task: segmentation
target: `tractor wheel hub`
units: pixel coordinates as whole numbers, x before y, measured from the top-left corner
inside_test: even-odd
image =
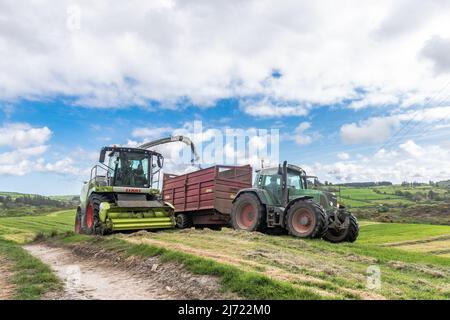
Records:
[[[300,219],[300,221],[299,221],[301,225],[307,225],[309,224],[309,220],[308,217],[304,216],[303,215]]]

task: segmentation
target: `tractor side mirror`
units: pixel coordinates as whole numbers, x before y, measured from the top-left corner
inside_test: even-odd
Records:
[[[102,149],[104,150],[101,150],[99,160],[100,163],[104,163],[106,154],[106,150]]]

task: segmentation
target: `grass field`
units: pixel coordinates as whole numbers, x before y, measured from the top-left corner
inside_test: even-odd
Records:
[[[352,244],[331,244],[321,240],[302,240],[288,236],[270,236],[257,233],[238,232],[227,228],[222,231],[200,230],[178,230],[159,232],[142,232],[131,234],[117,234],[100,241],[94,241],[96,245],[103,245],[103,241],[109,241],[133,254],[162,255],[182,262],[197,273],[216,274],[224,278],[227,270],[234,276],[223,283],[225,288],[253,298],[274,297],[276,293],[269,290],[281,290],[283,298],[378,299],[450,299],[450,259],[449,255],[450,237],[450,226],[414,224],[380,223],[362,220],[359,240]],[[39,216],[0,218],[0,246],[5,250],[6,243],[18,256],[21,244],[31,241],[39,232],[48,235],[72,231],[74,211],[70,210]],[[368,266],[375,266],[381,269],[381,289],[366,288]],[[29,285],[22,286],[22,292],[35,292],[28,297],[35,298],[57,283],[51,281],[50,287],[31,290],[35,280],[31,279]],[[84,236],[72,236],[66,239],[72,243],[76,242],[91,241],[96,238]],[[253,287],[265,282],[266,286],[262,292]],[[249,289],[243,293],[243,287]]]
[[[362,188],[340,187],[340,200],[344,205],[355,208],[362,207],[371,207],[383,204],[391,206],[403,206],[414,205],[417,203],[404,196],[400,196],[395,193],[399,191],[404,192],[408,192],[412,194],[420,193],[426,196],[430,190],[441,195],[444,195],[449,192],[449,188],[442,188],[427,186],[407,187],[396,185],[394,186],[385,186]],[[425,198],[419,202],[430,203],[438,202]]]
[[[45,215],[37,216],[4,217],[0,217],[0,238],[7,240],[11,240],[20,243],[25,243],[32,240],[39,233],[50,235],[53,232],[63,232],[73,230],[74,210],[66,210],[50,213]]]

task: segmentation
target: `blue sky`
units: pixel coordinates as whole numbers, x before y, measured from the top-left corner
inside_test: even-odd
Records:
[[[200,119],[205,129],[241,128],[280,129],[280,158],[301,165],[321,179],[335,182],[387,180],[398,182],[405,180],[442,180],[450,178],[450,102],[450,26],[448,20],[450,6],[444,1],[369,1],[363,5],[357,0],[344,7],[333,1],[282,1],[275,10],[270,4],[257,1],[223,1],[194,3],[162,0],[155,2],[137,1],[127,6],[81,1],[40,2],[29,6],[6,0],[0,7],[0,19],[7,26],[0,29],[0,190],[6,190],[47,194],[77,194],[102,145],[127,144],[170,134],[174,129],[186,127]],[[175,147],[161,150],[171,153]]]

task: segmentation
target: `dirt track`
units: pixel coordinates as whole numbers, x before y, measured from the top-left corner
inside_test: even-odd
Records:
[[[2,300],[11,299],[13,295],[14,291],[14,286],[10,281],[12,274],[10,271],[10,266],[8,262],[4,257],[0,256],[0,300]]]
[[[51,293],[43,298],[60,300],[73,299],[110,299],[114,300],[129,299],[135,300],[150,299],[183,299],[218,298],[218,287],[216,278],[188,275],[178,272],[177,266],[163,266],[152,259],[151,264],[136,262],[125,264],[117,263],[113,257],[101,257],[101,253],[87,252],[79,248],[72,249],[58,247],[54,247],[43,244],[34,244],[23,247],[30,253],[51,267],[64,283],[64,292]],[[181,275],[180,279],[175,278]]]

